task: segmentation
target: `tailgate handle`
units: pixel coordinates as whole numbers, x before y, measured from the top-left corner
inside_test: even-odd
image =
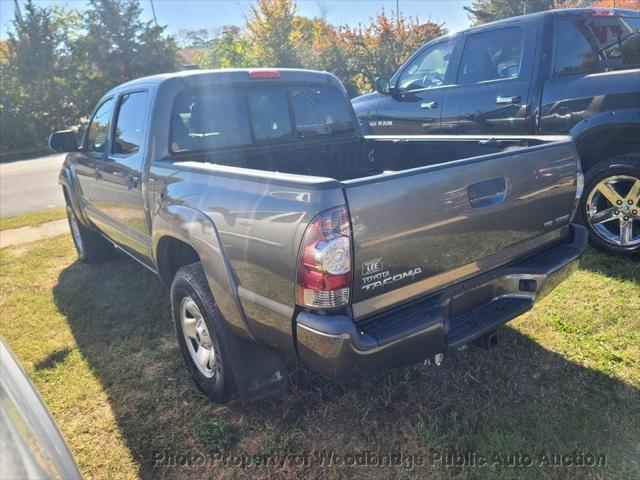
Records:
[[[468,186],[468,196],[470,204],[474,208],[484,208],[502,204],[506,197],[506,179],[503,177],[473,184]]]

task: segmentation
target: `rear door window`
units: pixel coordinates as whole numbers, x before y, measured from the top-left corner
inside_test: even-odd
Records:
[[[291,88],[290,93],[293,107],[297,136],[303,138],[354,131],[355,126],[345,100],[341,93],[333,87],[309,87]]]
[[[640,65],[640,19],[633,17],[605,16],[578,16],[559,19],[556,24],[554,73],[562,75],[593,72],[614,69],[634,68]]]
[[[523,33],[521,28],[513,27],[487,31],[471,35],[467,39],[461,62],[458,79],[458,83],[465,84],[494,80],[515,78],[519,76],[522,55]]]

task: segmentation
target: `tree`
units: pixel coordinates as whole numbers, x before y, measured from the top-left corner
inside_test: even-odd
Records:
[[[594,0],[473,0],[472,5],[463,7],[468,13],[470,19],[474,25],[477,25],[493,21],[520,15],[560,8],[583,7],[590,6]]]
[[[225,27],[200,60],[201,66],[209,68],[250,67],[254,66],[271,67],[296,67],[330,71],[340,78],[351,96],[372,88],[375,77],[392,72],[420,46],[431,39],[446,33],[444,26],[428,22],[422,24],[416,19],[407,19],[401,15],[398,19],[390,19],[383,11],[367,25],[355,28],[345,27],[336,28],[321,17],[307,18],[296,15],[296,4],[290,0],[258,0],[245,24],[245,28]]]
[[[8,39],[0,56],[0,122],[2,129],[0,136],[0,151],[27,149],[44,145],[47,135],[52,131],[64,125],[76,113],[74,104],[69,100],[68,93],[69,78],[72,74],[68,55],[68,34],[73,28],[72,16],[66,10],[58,10],[55,14],[52,10],[36,6],[32,0],[27,0],[24,6],[24,12],[16,5]]]
[[[240,68],[251,67],[256,65],[251,55],[251,45],[248,36],[244,34],[240,28],[235,26],[227,26],[222,28],[221,33],[218,37],[212,40],[208,49],[199,59],[199,65],[204,68]]]
[[[401,15],[395,19],[388,17],[383,10],[365,27],[361,26],[355,29],[345,27],[341,29],[343,55],[349,59],[350,69],[353,73],[350,80],[355,89],[361,91],[371,90],[375,77],[393,73],[420,46],[436,37],[446,34],[447,30],[444,26],[429,21],[422,24],[416,19],[408,19]]]
[[[22,10],[16,0],[13,21],[9,30],[9,39],[0,46],[0,152],[43,147],[48,134],[57,129],[77,125],[92,109],[100,96],[117,84],[142,76],[175,70],[177,66],[176,46],[172,38],[164,35],[164,28],[140,21],[139,0],[89,0],[89,10],[81,14],[76,11],[57,7],[39,7],[31,0],[26,0]]]
[[[295,40],[298,29],[298,18],[296,14],[296,6],[293,0],[257,0],[255,5],[251,7],[251,13],[245,25],[250,37],[252,48],[252,56],[260,65],[276,67],[299,67],[300,63],[296,50]]]
[[[176,38],[177,45],[181,48],[206,48],[211,44],[215,37],[213,29],[202,28],[193,30],[185,29],[180,30]]]
[[[614,8],[627,9],[640,10],[640,0],[595,0],[592,6],[595,8]]]
[[[86,34],[76,42],[74,50],[80,66],[78,91],[85,110],[90,110],[98,99],[97,97],[117,85],[135,78],[160,73],[174,71],[178,68],[177,57],[177,49],[173,38],[164,35],[165,27],[156,26],[150,21],[145,23],[140,18],[141,10],[138,0],[89,0],[89,8],[84,15],[84,30]]]

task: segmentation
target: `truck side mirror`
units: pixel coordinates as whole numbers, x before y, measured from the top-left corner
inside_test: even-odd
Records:
[[[389,78],[385,77],[377,77],[374,82],[374,86],[376,91],[383,94],[387,94],[390,93],[390,83]]]
[[[56,132],[50,135],[48,142],[49,147],[54,151],[62,153],[69,152],[73,152],[78,150],[78,145],[74,132],[68,130]]]

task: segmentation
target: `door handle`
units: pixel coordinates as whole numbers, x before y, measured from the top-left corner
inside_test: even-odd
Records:
[[[521,101],[521,97],[517,95],[515,96],[498,96],[496,99],[496,104],[516,104],[520,102]]]
[[[425,102],[420,104],[420,108],[425,109],[434,109],[438,107],[438,103],[435,101],[428,101],[430,102]]]
[[[137,188],[138,182],[138,178],[132,175],[128,175],[130,176],[127,176],[127,188],[130,190]]]
[[[503,203],[506,197],[506,192],[507,188],[506,179],[503,177],[473,184],[468,186],[468,196],[470,204],[474,208],[482,208],[494,206]]]

